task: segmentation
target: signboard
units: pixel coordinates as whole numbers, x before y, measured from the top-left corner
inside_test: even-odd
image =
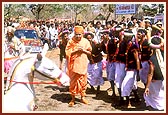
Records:
[[[116,14],[132,14],[136,13],[136,11],[135,4],[116,4]]]

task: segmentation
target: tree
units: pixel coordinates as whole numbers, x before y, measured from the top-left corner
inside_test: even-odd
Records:
[[[158,5],[159,9],[159,13],[163,13],[164,11],[164,5],[162,4],[160,4]]]
[[[4,7],[4,17],[9,17],[11,12],[11,6],[13,5],[9,4],[5,4]]]
[[[157,15],[157,9],[156,4],[151,4],[151,6],[146,5],[142,6],[142,8],[146,16],[155,16],[156,13]]]
[[[26,4],[4,4],[4,17],[6,18],[15,17],[13,18],[18,18],[20,16],[26,16],[27,8],[26,9]]]
[[[87,8],[88,4],[67,4],[66,6],[65,4],[65,9],[71,11],[75,13],[75,23],[76,25],[78,15],[87,10]]]
[[[40,17],[40,13],[45,6],[45,4],[30,4],[29,9],[30,7],[31,12],[32,12],[36,19],[37,21]]]
[[[45,6],[41,11],[40,15],[39,16],[40,19],[45,19],[43,20],[48,19],[49,19],[57,17],[62,17],[63,13],[65,15],[66,12],[64,10],[64,5],[62,4],[45,4]]]
[[[112,12],[113,14],[115,6],[114,4],[103,4],[101,8],[100,9],[103,13],[101,14],[104,14],[106,18],[105,21],[106,19],[106,23],[107,22]]]

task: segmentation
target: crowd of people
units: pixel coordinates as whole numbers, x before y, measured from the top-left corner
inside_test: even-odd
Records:
[[[140,79],[145,86],[144,91],[144,97],[146,105],[149,110],[165,110],[164,79],[164,28],[162,22],[160,21],[153,23],[148,19],[143,19],[138,20],[137,18],[132,16],[132,17],[126,19],[124,16],[120,22],[115,20],[109,21],[104,25],[98,20],[95,25],[92,21],[73,24],[72,22],[65,21],[63,22],[48,22],[41,21],[29,22],[28,25],[36,29],[37,32],[44,44],[47,43],[51,50],[55,48],[60,48],[60,63],[59,67],[68,74],[70,78],[70,82],[69,91],[72,98],[68,105],[72,107],[75,103],[75,95],[80,94],[81,96],[81,102],[85,104],[89,103],[85,97],[86,93],[87,84],[89,84],[93,92],[97,87],[97,93],[100,93],[101,88],[104,84],[103,73],[103,69],[106,69],[107,79],[113,92],[111,96],[116,96],[115,87],[117,87],[119,94],[119,101],[115,106],[125,106],[128,108],[132,107],[130,99],[131,92],[133,92],[136,103],[141,101],[138,94],[138,88],[137,83]],[[65,60],[66,65],[64,70],[63,67],[63,60]],[[126,99],[126,104],[124,100],[124,99]]]

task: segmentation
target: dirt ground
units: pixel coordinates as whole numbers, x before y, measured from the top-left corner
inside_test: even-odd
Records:
[[[103,75],[105,82],[106,83],[102,86],[101,87],[101,92],[98,94],[95,93],[97,92],[91,92],[89,84],[86,91],[87,96],[86,97],[86,98],[89,102],[88,106],[80,102],[80,95],[76,96],[76,101],[74,106],[72,107],[68,107],[68,103],[70,102],[71,98],[67,87],[59,87],[54,84],[38,84],[34,85],[36,94],[36,103],[38,107],[36,110],[38,112],[44,111],[47,112],[59,112],[63,113],[76,112],[84,113],[97,112],[101,112],[110,113],[108,112],[115,113],[113,112],[133,111],[137,112],[138,111],[142,112],[147,111],[145,107],[145,105],[143,97],[144,86],[143,85],[139,80],[138,85],[138,92],[141,99],[141,102],[134,102],[134,97],[132,94],[131,102],[133,107],[135,108],[128,108],[130,109],[123,107],[116,107],[115,104],[117,104],[119,100],[118,101],[119,97],[118,94],[117,89],[115,90],[117,95],[116,97],[111,96],[113,92],[109,89],[110,85],[106,78],[106,73],[107,72],[103,71]],[[55,64],[59,66],[59,49],[55,49],[47,52],[47,57],[49,57]],[[37,81],[39,80],[35,78],[36,82]]]

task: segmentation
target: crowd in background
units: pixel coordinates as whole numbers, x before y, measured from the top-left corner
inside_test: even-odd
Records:
[[[164,89],[163,80],[164,80],[164,76],[160,67],[159,63],[156,63],[157,57],[156,49],[160,49],[162,57],[164,57],[164,28],[162,22],[160,21],[153,23],[148,19],[143,18],[139,19],[133,16],[127,19],[123,16],[122,20],[120,21],[113,20],[109,21],[108,20],[104,26],[99,20],[95,24],[94,21],[72,23],[71,21],[67,21],[57,22],[56,20],[51,22],[49,21],[29,21],[20,23],[5,21],[4,26],[6,27],[4,28],[5,36],[8,32],[7,27],[10,26],[16,29],[20,26],[26,25],[35,29],[40,39],[41,39],[44,45],[46,42],[51,50],[56,48],[60,48],[60,63],[59,67],[63,70],[63,60],[66,59],[66,54],[65,50],[69,40],[73,38],[76,34],[73,29],[77,26],[82,26],[84,31],[83,35],[84,38],[88,39],[92,47],[91,55],[88,58],[88,67],[87,71],[88,75],[87,80],[91,87],[92,92],[97,86],[97,93],[100,94],[101,86],[105,83],[102,75],[103,69],[106,69],[107,75],[107,79],[110,83],[112,91],[113,91],[112,96],[116,96],[115,87],[117,87],[119,94],[119,102],[115,105],[120,106],[124,105],[124,98],[126,98],[126,103],[127,107],[131,107],[130,96],[132,91],[134,93],[135,99],[137,103],[141,101],[138,95],[137,81],[141,80],[145,87],[144,92],[144,98],[147,106],[152,108],[152,110],[164,110],[164,100],[165,98],[163,93]],[[150,93],[150,87],[154,94]]]

